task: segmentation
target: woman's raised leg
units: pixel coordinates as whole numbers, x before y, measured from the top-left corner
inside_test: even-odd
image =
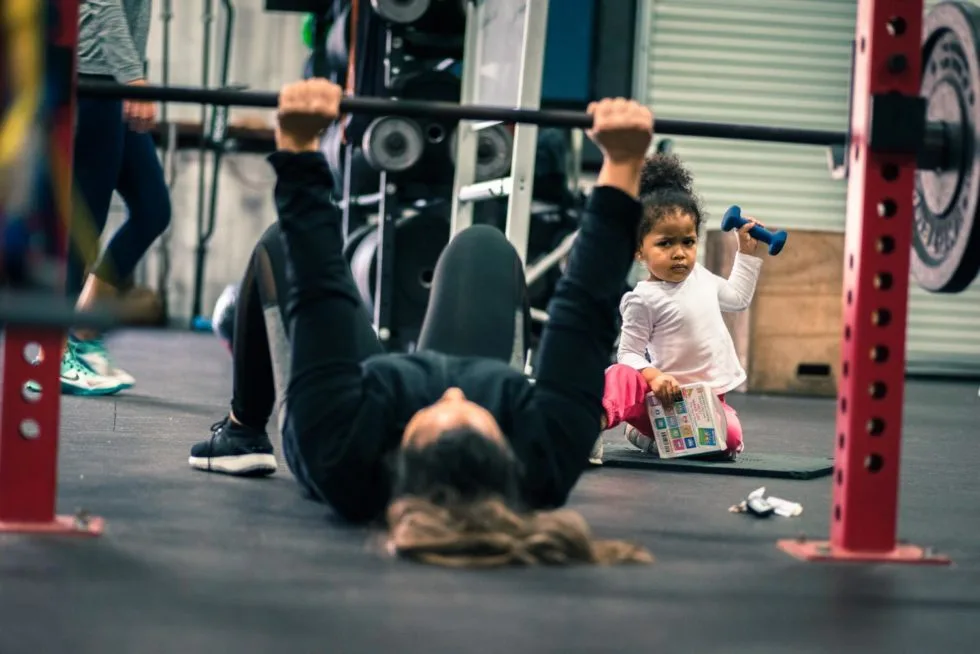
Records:
[[[237,475],[255,476],[273,474],[278,468],[266,427],[277,400],[273,348],[277,346],[269,340],[268,323],[271,307],[275,319],[281,324],[279,305],[268,306],[267,298],[278,297],[276,285],[283,286],[285,278],[285,262],[278,224],[273,224],[265,232],[254,249],[242,281],[235,311],[234,336],[232,345],[233,367],[233,388],[230,413],[212,426],[210,438],[193,446],[189,462],[191,467],[202,470]]]
[[[277,417],[277,426],[281,432],[284,419],[286,393],[290,375],[290,346],[288,332],[286,325],[287,271],[287,260],[278,223],[274,223],[262,238],[262,256],[259,268],[258,288],[261,300],[271,366],[275,398],[273,410]]]
[[[515,368],[523,370],[529,345],[530,323],[528,294],[522,263],[516,251],[500,230],[486,225],[474,225],[459,233],[443,251],[436,266],[430,298],[420,337],[418,349],[459,356],[473,356],[489,358],[511,363]]]

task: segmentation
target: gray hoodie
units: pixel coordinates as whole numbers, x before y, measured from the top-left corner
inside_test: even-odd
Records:
[[[127,83],[145,77],[144,63],[151,19],[152,0],[83,0],[80,6],[79,23],[78,70],[79,74],[113,76],[119,83]]]

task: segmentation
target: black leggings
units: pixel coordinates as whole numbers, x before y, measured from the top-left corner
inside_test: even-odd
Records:
[[[78,217],[71,222],[72,243],[69,249],[67,268],[66,291],[70,298],[77,296],[84,285],[87,266],[92,266],[92,272],[100,279],[117,287],[125,283],[153,243],[167,228],[171,219],[171,201],[163,170],[151,134],[130,130],[123,118],[122,100],[82,98],[78,100],[73,162],[75,186],[80,196],[76,208]],[[109,241],[103,253],[99,257],[99,244],[108,219],[111,201],[116,190],[125,201],[128,216]],[[99,80],[114,80],[110,77],[95,76]]]
[[[442,253],[436,266],[429,303],[420,335],[418,349],[462,356],[476,356],[505,361],[523,370],[530,341],[529,301],[523,267],[515,250],[498,229],[483,225],[475,225],[461,232]],[[280,351],[280,344],[270,334],[268,320],[278,318],[280,326],[286,324],[287,280],[287,260],[278,222],[266,230],[255,247],[241,284],[236,308],[233,346],[233,383],[232,410],[238,422],[256,429],[264,429],[276,405],[275,358],[288,358],[288,351]],[[355,342],[349,344],[361,360],[383,352],[366,309],[355,315]],[[353,281],[347,276],[354,294]]]
[[[233,389],[231,407],[236,419],[244,425],[260,430],[264,430],[276,404],[277,398],[273,357],[285,358],[289,351],[280,351],[267,325],[268,319],[277,319],[280,326],[285,324],[286,306],[286,257],[278,223],[273,223],[262,235],[253,251],[240,286],[235,312],[232,348],[233,360]]]

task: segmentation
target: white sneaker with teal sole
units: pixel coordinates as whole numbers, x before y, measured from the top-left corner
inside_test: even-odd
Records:
[[[79,359],[74,344],[69,340],[62,357],[60,378],[61,392],[66,395],[95,396],[111,395],[119,392],[127,387],[116,379],[98,375]]]
[[[72,336],[71,339],[80,360],[98,376],[114,380],[120,384],[122,389],[131,388],[135,383],[135,379],[125,371],[115,366],[102,339],[80,340]]]

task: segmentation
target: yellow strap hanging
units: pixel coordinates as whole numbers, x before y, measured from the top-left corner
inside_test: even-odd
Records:
[[[7,46],[8,74],[12,99],[9,109],[0,124],[0,170],[12,164],[26,146],[38,113],[42,88],[42,78],[41,61],[43,42],[40,2],[36,0],[5,0],[2,4],[3,13],[2,18]]]

